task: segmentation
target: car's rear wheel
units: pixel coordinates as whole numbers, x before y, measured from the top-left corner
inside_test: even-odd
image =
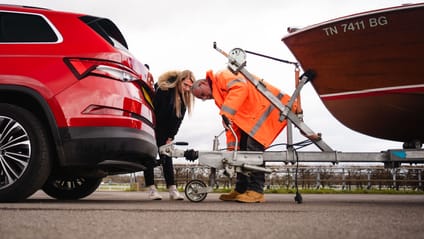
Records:
[[[0,202],[8,202],[19,201],[25,199],[41,188],[50,173],[51,158],[52,156],[49,140],[46,130],[41,122],[36,116],[26,109],[21,107],[5,103],[0,103]]]
[[[45,193],[54,198],[61,200],[74,200],[83,198],[93,193],[97,189],[101,182],[103,178],[91,178],[75,176],[56,176],[52,175],[46,182],[42,188]]]

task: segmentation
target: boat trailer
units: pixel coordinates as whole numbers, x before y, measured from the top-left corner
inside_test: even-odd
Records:
[[[237,173],[242,173],[248,175],[252,172],[259,172],[270,173],[277,172],[266,167],[266,163],[298,164],[300,162],[307,162],[314,163],[329,162],[334,164],[343,163],[384,163],[385,168],[393,168],[400,167],[402,163],[415,164],[424,163],[424,150],[420,148],[414,149],[394,149],[378,152],[340,152],[334,150],[324,142],[320,134],[316,133],[305,124],[301,114],[293,113],[291,109],[296,99],[300,99],[300,92],[303,86],[314,78],[314,72],[307,71],[299,77],[294,91],[289,102],[285,105],[280,102],[266,87],[262,80],[258,80],[245,68],[246,64],[246,51],[240,48],[234,48],[228,54],[217,47],[216,42],[213,47],[228,59],[227,67],[234,73],[240,73],[248,79],[256,88],[260,92],[280,111],[280,120],[287,120],[287,139],[286,150],[282,151],[241,151],[237,150],[232,151],[224,150],[219,150],[219,142],[218,137],[226,131],[223,131],[213,139],[213,151],[205,151],[190,149],[180,149],[175,146],[182,145],[188,145],[188,143],[173,143],[161,146],[158,153],[177,158],[183,157],[190,161],[198,160],[198,164],[207,166],[211,168],[211,172],[209,176],[209,186],[203,181],[196,179],[189,181],[185,188],[185,194],[188,199],[193,202],[200,202],[204,200],[209,192],[213,192],[212,185],[215,185],[216,170],[223,170],[225,175],[231,178]],[[302,134],[308,139],[299,143],[293,143],[293,126],[299,129]],[[314,144],[321,151],[298,151],[298,149],[311,144]],[[302,204],[302,198],[297,189],[297,179],[295,179],[296,192],[295,201]],[[235,136],[234,132],[230,126],[229,128]],[[236,139],[236,148],[238,143]]]

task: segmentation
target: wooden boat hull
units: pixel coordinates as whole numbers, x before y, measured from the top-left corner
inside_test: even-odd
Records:
[[[316,77],[311,83],[325,105],[335,118],[351,129],[370,136],[407,143],[424,142],[424,75],[422,71],[424,67],[424,4],[414,4],[372,11],[340,18],[301,29],[285,36],[282,40],[289,48],[304,70],[310,69],[316,72]]]

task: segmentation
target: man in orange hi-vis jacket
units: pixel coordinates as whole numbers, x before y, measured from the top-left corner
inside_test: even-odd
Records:
[[[192,92],[195,97],[203,100],[214,99],[216,104],[220,110],[220,114],[225,122],[224,127],[228,128],[228,124],[233,128],[239,140],[239,149],[245,151],[263,151],[271,144],[284,128],[287,124],[286,120],[280,121],[280,111],[264,96],[240,73],[234,74],[229,70],[226,69],[215,73],[208,71],[205,79],[201,79],[195,82],[192,87]],[[235,201],[248,203],[265,201],[263,192],[265,177],[264,172],[252,172],[249,177],[241,173],[237,173],[237,180],[235,189],[229,193],[220,195],[220,199],[224,201]],[[284,104],[289,102],[290,96],[282,93],[276,88],[271,85],[264,82],[266,88]],[[227,139],[227,148],[232,151],[235,145],[235,138],[229,129],[226,133]],[[296,111],[296,104],[293,104],[292,110]]]

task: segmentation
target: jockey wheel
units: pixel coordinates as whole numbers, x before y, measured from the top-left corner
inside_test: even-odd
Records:
[[[204,200],[206,198],[208,189],[206,185],[203,181],[195,179],[196,180],[193,180],[189,181],[185,188],[185,192],[186,198],[187,198],[192,202],[200,202]]]

